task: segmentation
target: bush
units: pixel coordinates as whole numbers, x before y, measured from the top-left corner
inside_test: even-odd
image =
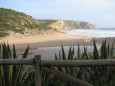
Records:
[[[115,86],[115,82],[114,84],[115,78],[114,80],[115,74],[115,67],[111,66],[96,66],[92,67],[58,67],[55,69],[70,75],[76,78],[90,83],[94,85],[95,86]],[[60,50],[58,57],[55,53],[55,60],[88,60],[103,59],[114,59],[115,57],[114,55],[113,57],[113,48],[111,50],[108,43],[108,45],[106,44],[106,40],[103,41],[100,50],[97,50],[97,48],[95,40],[93,42],[93,46],[94,48],[92,52],[91,53],[87,53],[87,49],[88,48],[84,47],[84,52],[82,53],[80,53],[80,48],[78,44],[77,56],[75,56],[74,51],[74,46],[73,48],[71,47],[70,46],[69,52],[67,57],[66,58],[65,52],[63,46],[62,47],[61,52]],[[76,86],[75,84],[69,83],[67,81],[65,86]],[[112,46],[113,47],[114,43],[114,41]]]
[[[9,34],[4,32],[0,32],[0,37],[5,37],[9,35]]]
[[[33,80],[34,80],[32,75],[33,71],[33,67],[32,66],[20,65],[5,65],[1,66],[0,64],[0,86],[32,86],[33,84]],[[5,44],[1,44],[0,46],[1,46],[0,50],[1,48],[0,53],[0,59],[17,59],[16,51],[15,48],[14,44],[13,46],[13,50],[11,51],[10,47],[4,43]],[[22,57],[22,58],[26,58],[28,53],[29,47],[30,46],[28,46],[25,52]]]

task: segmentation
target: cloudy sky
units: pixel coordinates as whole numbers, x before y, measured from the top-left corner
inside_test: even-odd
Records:
[[[69,20],[84,21],[95,24],[97,27],[98,28],[104,27],[109,28],[115,28],[115,0],[0,0],[0,7],[14,9],[14,10],[26,13],[31,16],[38,19],[58,19]]]

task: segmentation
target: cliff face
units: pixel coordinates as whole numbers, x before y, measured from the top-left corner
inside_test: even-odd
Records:
[[[95,25],[91,24],[87,22],[75,21],[66,21],[61,20],[54,22],[49,25],[49,27],[53,28],[51,29],[60,30],[64,30],[77,29],[92,29],[96,28]]]

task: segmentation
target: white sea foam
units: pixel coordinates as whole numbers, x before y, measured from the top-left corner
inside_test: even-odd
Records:
[[[101,37],[105,37],[103,38],[108,37],[115,37],[115,29],[111,29],[107,28],[109,29],[81,29],[73,30],[63,31],[66,33],[76,35],[84,35],[93,36],[98,38]]]

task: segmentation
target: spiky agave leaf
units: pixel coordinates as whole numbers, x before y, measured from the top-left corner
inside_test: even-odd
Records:
[[[19,81],[22,85],[24,85],[22,84],[26,81],[23,80],[26,80],[29,74],[32,70],[32,67],[30,66],[23,66],[22,70],[24,71],[20,73],[22,74],[21,75]]]
[[[4,82],[5,84],[5,82],[4,78],[6,78],[2,76],[4,76],[3,68],[4,67],[0,65],[0,86],[5,86]],[[2,57],[3,51],[3,47],[1,42],[0,47],[0,59],[4,58]]]
[[[17,58],[15,46],[13,44],[13,58],[16,59]]]
[[[2,44],[0,44],[0,59],[2,59]]]
[[[73,60],[73,53],[71,47],[69,49],[68,56],[68,60]]]
[[[20,80],[20,77],[23,77],[23,80],[21,81],[24,81],[27,77],[30,72],[28,69],[25,69],[27,68],[25,67],[30,68],[26,66],[27,67],[20,66],[22,65],[3,65],[5,66],[0,66],[0,86],[28,86],[26,85],[28,84],[24,85],[23,84],[21,85],[21,84],[22,82],[20,82],[22,78]],[[2,45],[1,43],[2,48],[0,52],[1,58],[2,59],[16,59],[17,58],[16,53],[15,47],[13,44],[13,49],[12,53],[9,45],[8,43],[7,46],[4,42]],[[25,52],[23,57],[25,58],[27,55],[26,55],[28,52],[29,47],[28,47]],[[24,74],[21,72],[25,71]]]
[[[2,66],[1,66],[0,70],[1,68],[0,73],[1,71],[1,76],[2,80],[1,81],[3,82],[1,82],[3,86],[11,86],[12,80],[13,69],[12,71],[13,67],[12,65],[8,66],[10,65],[4,65]],[[11,50],[9,44],[6,45],[4,42],[2,45],[1,43],[2,49],[1,48],[2,59],[11,59]]]
[[[12,76],[12,86],[15,86],[17,82],[17,69],[16,65],[13,65],[13,69]]]
[[[108,56],[106,57],[110,58],[110,46],[108,42],[107,49],[107,54]]]
[[[66,60],[66,57],[65,52],[63,46],[61,46],[62,50],[62,56],[63,60]]]
[[[28,54],[29,50],[29,44],[28,46],[25,51],[25,52],[22,57],[22,58],[26,58]]]
[[[21,73],[23,70],[24,65],[19,65],[18,67],[17,76],[17,80],[19,84]],[[28,54],[29,50],[29,44],[25,51],[22,57],[22,58],[26,58]]]
[[[84,60],[88,59],[87,51],[87,47],[84,46],[84,50],[82,59],[86,59]]]
[[[102,42],[101,51],[101,59],[107,59],[107,51],[106,44],[106,40]]]
[[[95,40],[93,40],[93,48],[94,46],[93,55],[94,60],[95,59],[99,59],[99,56],[96,44]]]
[[[2,55],[2,59],[9,59],[10,58],[9,53],[7,47],[7,46],[4,42],[2,45],[2,52],[3,50]]]
[[[115,38],[114,38],[111,48],[110,55],[112,59],[113,57],[113,51],[114,47],[113,49],[115,42]]]
[[[12,79],[12,86],[16,86],[17,80],[17,71],[18,73],[17,69],[18,69],[16,65],[13,65],[13,66]],[[16,59],[17,58],[15,46],[13,44],[13,57],[12,55],[13,59]]]
[[[7,42],[7,48],[9,56],[10,59],[11,57],[11,51],[10,46]]]
[[[32,70],[27,73],[29,74],[26,74],[26,77],[23,81],[23,86],[27,86],[25,85],[30,86],[35,86],[35,80],[32,78],[35,77],[34,72],[33,70],[29,69],[27,70]]]
[[[59,52],[59,60],[63,59],[61,57],[61,49]]]
[[[73,50],[71,46],[69,49],[68,55],[68,59],[66,60],[74,60],[74,47]],[[73,77],[74,71],[74,67],[68,67],[66,72],[69,74],[71,74]]]
[[[113,73],[111,72],[114,72],[113,67],[108,67],[97,66],[93,67],[75,67],[75,70],[73,67],[69,67],[65,68],[66,67],[60,67],[63,68],[64,71],[62,71],[71,75],[73,75],[78,78],[86,81],[90,82],[95,85],[102,85],[102,83],[106,83],[105,81],[111,82],[110,81]],[[84,52],[82,53],[80,53],[80,48],[78,47],[77,55],[80,60],[82,56],[83,57],[86,57],[83,59],[90,59],[94,60],[96,59],[100,59],[101,55],[100,57],[101,54],[100,51],[97,50],[97,48],[95,40],[93,42],[94,45],[93,46],[94,48],[93,53],[89,53],[88,55],[87,50],[87,49],[88,48],[84,47]],[[104,53],[105,49],[108,53],[109,51],[109,47],[106,47],[106,43],[104,40],[103,45],[104,47],[102,49],[103,55],[107,55],[105,54]],[[73,54],[69,54],[73,52],[72,49],[73,48],[69,49],[68,57],[72,55]],[[59,60],[63,60],[63,59],[62,57],[60,54],[60,58],[62,58],[62,59]],[[67,85],[70,86],[71,86],[71,84]],[[103,57],[106,59],[108,58]],[[68,58],[65,59],[68,60]],[[59,59],[58,56],[57,58]],[[99,82],[102,81],[101,83]],[[108,83],[107,85],[109,86]]]
[[[107,59],[107,51],[106,42],[106,38],[104,41],[104,48],[103,52],[105,52],[104,55],[104,59]]]
[[[74,55],[75,54],[74,51],[74,45],[72,49],[72,54]]]
[[[2,71],[2,66],[0,64],[0,86],[2,86],[2,72],[1,69]],[[2,45],[0,43],[0,60],[2,57]]]
[[[80,58],[80,47],[78,43],[78,48],[77,53],[78,61]]]
[[[9,66],[8,65],[4,65],[3,68],[4,76],[5,84],[4,82],[5,86],[6,86],[10,85],[7,83],[9,83],[9,77],[10,79],[9,74]],[[3,55],[2,53],[3,57],[2,55],[3,58],[1,59],[9,59],[10,58],[9,53],[7,47],[7,46],[4,42],[2,45],[3,51]],[[8,84],[8,85],[7,85],[7,84]]]
[[[55,52],[55,60],[58,60],[58,58]]]

